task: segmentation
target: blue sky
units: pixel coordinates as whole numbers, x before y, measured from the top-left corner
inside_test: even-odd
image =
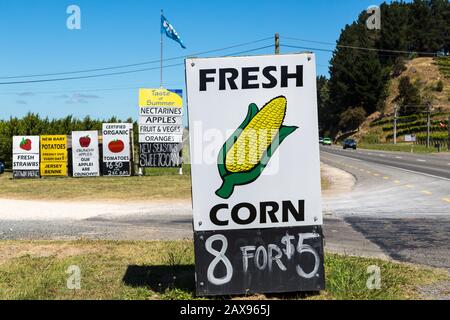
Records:
[[[362,10],[382,2],[377,0],[313,0],[257,0],[203,1],[199,0],[175,1],[111,0],[1,0],[0,8],[0,78],[27,75],[64,72],[123,65],[158,60],[160,53],[160,9],[164,10],[165,15],[175,27],[187,47],[185,51],[175,42],[166,38],[164,47],[165,59],[225,47],[273,36],[277,31],[282,36],[334,43],[345,24],[351,23]],[[0,119],[23,115],[30,111],[50,118],[71,115],[78,117],[108,118],[113,115],[123,119],[130,117],[137,118],[138,87],[159,87],[159,69],[137,73],[79,80],[24,84],[0,85]],[[168,88],[184,88],[184,66],[164,69],[164,85]],[[68,30],[66,26],[67,15],[66,8],[73,3],[81,8],[81,30]],[[318,74],[327,75],[331,52],[317,52]],[[225,55],[273,44],[273,39],[216,53],[210,55]],[[333,46],[282,39],[280,43],[311,47],[333,49]],[[130,68],[114,70],[108,72],[158,67],[159,63]],[[274,48],[265,48],[251,54],[267,54],[273,52]],[[58,78],[63,76],[28,78],[24,80]],[[282,48],[282,53],[293,52],[297,49]],[[70,76],[104,73],[98,72],[75,74]],[[24,79],[0,79],[1,82]],[[181,59],[166,63],[180,63]]]

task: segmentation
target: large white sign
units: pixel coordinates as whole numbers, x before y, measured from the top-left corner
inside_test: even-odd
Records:
[[[40,164],[40,151],[39,136],[13,136],[13,154],[12,163],[13,173],[15,178],[33,178],[39,176]]]
[[[412,135],[405,135],[405,139],[404,137],[405,142],[416,142],[416,135],[414,134],[410,134]]]
[[[199,231],[321,225],[322,220],[318,126],[315,55],[308,53],[266,56],[187,59],[186,64],[189,116],[194,225],[194,230]]]
[[[94,177],[100,175],[99,162],[98,133],[97,131],[73,131],[72,134],[72,144],[73,166],[73,177]]]
[[[132,124],[124,123],[105,123],[102,130],[103,136],[103,162],[128,162],[131,160],[130,153],[130,131]]]

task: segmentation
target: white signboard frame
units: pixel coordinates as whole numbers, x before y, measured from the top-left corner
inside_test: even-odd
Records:
[[[73,177],[96,177],[100,176],[99,153],[99,146],[98,131],[72,131],[72,149]]]
[[[316,65],[314,53],[297,54],[216,58],[194,58],[185,60],[189,114],[194,231],[229,230],[322,225],[322,219],[319,146],[316,82]],[[227,200],[215,194],[224,181],[218,169],[219,153],[226,141],[248,116],[251,104],[256,104],[259,110],[277,97],[284,97],[287,103],[283,125],[298,127],[280,145],[273,154],[267,166],[259,177],[247,185],[236,185],[232,194]],[[302,220],[292,214],[295,210],[304,216]]]
[[[12,167],[13,171],[37,171],[37,175],[39,175],[40,165],[40,136],[13,136],[13,148]]]
[[[132,124],[126,123],[104,123],[102,127],[103,140],[103,144],[102,148],[103,152],[103,162],[131,162],[131,152],[130,143],[131,139],[130,135],[130,131],[132,127]]]

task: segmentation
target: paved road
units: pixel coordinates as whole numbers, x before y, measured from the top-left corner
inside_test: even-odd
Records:
[[[415,172],[432,175],[435,176],[450,179],[450,154],[446,153],[433,155],[425,154],[415,154],[400,152],[389,152],[373,150],[348,150],[350,149],[344,150],[342,148],[334,146],[323,146],[320,151],[324,154],[334,154],[374,163],[381,164]]]
[[[450,269],[450,180],[445,178],[447,173],[443,171],[448,162],[445,156],[440,160],[433,156],[418,156],[393,153],[365,151],[356,152],[352,150],[341,151],[336,148],[323,148],[321,154],[321,160],[325,163],[344,170],[354,175],[357,181],[352,191],[344,195],[338,195],[325,198],[325,214],[331,216],[342,219],[370,240],[380,247],[391,257],[398,260],[417,263]],[[396,168],[396,166],[406,167],[398,161],[407,159],[408,170],[413,168],[412,162],[419,162],[415,166],[417,173]],[[439,170],[431,169],[432,165],[439,165]],[[418,158],[427,162],[417,161]],[[437,176],[430,176],[430,172]]]

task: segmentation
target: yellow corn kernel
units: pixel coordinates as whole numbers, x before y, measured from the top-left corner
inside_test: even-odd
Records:
[[[243,130],[240,136],[226,155],[225,166],[228,171],[234,173],[247,172],[254,168],[260,161],[264,153],[272,143],[278,132],[284,120],[287,106],[287,101],[285,97],[278,97],[267,104],[262,108]]]

